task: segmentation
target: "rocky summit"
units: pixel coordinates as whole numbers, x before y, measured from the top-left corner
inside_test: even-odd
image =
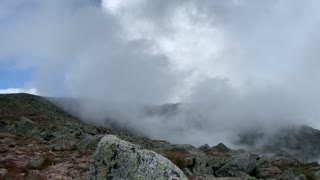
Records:
[[[306,127],[298,128],[300,133],[295,134],[295,136],[290,135],[293,131],[283,131],[283,139],[290,137],[300,138],[302,142],[294,141],[286,144],[278,142],[269,143],[266,150],[279,150],[279,152],[268,156],[260,155],[242,150],[233,150],[221,143],[212,147],[205,145],[198,147],[186,144],[171,144],[163,140],[155,140],[127,133],[119,130],[85,123],[61,109],[46,98],[27,94],[10,94],[8,95],[0,95],[0,179],[28,179],[32,180],[43,179],[144,179],[166,179],[177,180],[181,179],[210,180],[218,179],[225,180],[241,180],[268,179],[291,180],[320,179],[320,167],[317,162],[304,162],[300,157],[314,157],[319,153],[312,143],[318,143],[318,131]],[[243,143],[258,141],[250,136],[242,137]],[[308,137],[305,141],[301,139]]]

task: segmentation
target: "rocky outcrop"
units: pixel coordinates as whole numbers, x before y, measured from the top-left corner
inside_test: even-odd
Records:
[[[94,162],[91,168],[89,175],[86,179],[184,179],[188,179],[181,170],[170,161],[162,156],[152,151],[143,149],[141,147],[120,139],[113,135],[107,135],[102,138],[94,154]]]

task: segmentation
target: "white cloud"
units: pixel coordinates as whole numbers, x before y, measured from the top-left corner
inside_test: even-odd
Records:
[[[6,94],[21,93],[26,93],[31,94],[38,95],[38,93],[37,89],[33,88],[29,89],[17,88],[9,88],[7,89],[0,89],[0,94]]]
[[[55,94],[61,90],[72,96],[92,100],[82,104],[85,110],[81,111],[85,117],[99,120],[110,119],[110,114],[118,111],[123,116],[113,115],[129,126],[137,127],[151,136],[195,143],[212,143],[213,132],[218,129],[232,132],[236,129],[243,130],[242,126],[261,125],[262,121],[273,127],[278,122],[303,123],[309,119],[314,122],[320,118],[318,108],[320,104],[320,74],[318,70],[320,19],[319,13],[320,3],[316,1],[305,2],[284,0],[260,1],[230,1],[208,0],[199,1],[183,0],[163,0],[159,1],[137,0],[126,1],[122,0],[104,0],[102,5],[105,9],[76,0],[59,0],[53,1],[29,0],[33,2],[22,11],[20,5],[13,20],[0,24],[0,57],[5,57],[12,54],[21,57],[20,64],[31,67],[35,69],[34,87],[42,94]],[[187,113],[166,122],[160,119],[155,122],[135,116],[127,106],[137,107],[137,104],[161,104],[174,97],[179,97],[182,102],[188,102],[190,108],[200,113],[191,116]],[[195,138],[193,131],[201,131],[201,137]],[[164,128],[156,128],[155,123],[161,123]],[[5,92],[19,92],[23,90],[5,90]]]

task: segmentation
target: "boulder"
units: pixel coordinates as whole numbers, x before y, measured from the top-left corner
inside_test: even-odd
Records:
[[[239,154],[239,155],[232,156],[224,166],[215,172],[215,174],[219,177],[237,177],[243,172],[247,174],[249,174],[254,171],[257,167],[257,161],[252,157],[250,153],[246,152],[248,153]]]
[[[179,179],[186,180],[188,179],[181,170],[170,161],[162,156],[152,151],[143,149],[141,147],[120,139],[113,135],[106,135],[100,141],[96,150],[94,154],[94,162],[92,165],[87,179]]]

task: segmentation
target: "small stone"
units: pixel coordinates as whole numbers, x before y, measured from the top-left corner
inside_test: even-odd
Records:
[[[15,153],[20,155],[25,153],[23,152],[18,150],[16,151],[15,152]]]

